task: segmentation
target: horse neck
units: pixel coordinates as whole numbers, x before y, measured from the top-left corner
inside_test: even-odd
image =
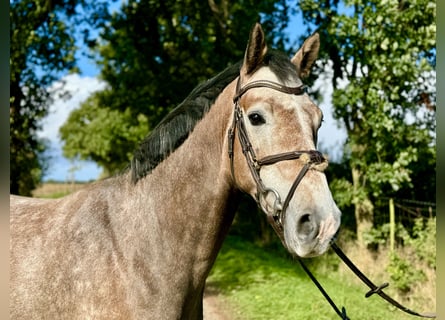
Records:
[[[234,85],[230,84],[223,92],[200,122],[199,121],[185,142],[136,185],[135,189],[150,190],[152,197],[157,196],[162,204],[168,203],[173,205],[175,209],[183,210],[185,205],[205,207],[207,203],[225,201],[233,189],[227,147],[227,131],[231,120],[232,110],[231,99]],[[184,203],[177,203],[180,198]]]
[[[227,151],[227,130],[230,123],[232,111],[231,105],[227,103],[230,99],[233,89],[227,88],[215,102],[208,112],[196,126],[186,141],[147,176],[143,180],[139,188],[150,191],[152,198],[157,199],[156,207],[162,207],[164,212],[166,207],[171,217],[186,224],[191,223],[193,219],[200,225],[204,227],[212,223],[211,218],[217,219],[222,217],[226,210],[227,202],[233,192],[233,188]]]
[[[181,261],[181,272],[191,272],[195,275],[193,287],[200,287],[196,282],[203,282],[207,275],[233,219],[236,206],[236,193],[233,187],[227,150],[226,134],[232,114],[231,101],[235,85],[232,83],[223,91],[205,116],[197,125],[184,143],[150,173],[132,186],[130,182],[126,188],[129,192],[124,205],[130,216],[132,211],[138,216],[130,218],[133,222],[131,228],[140,232],[133,231],[142,237],[146,246],[142,251],[147,251],[147,259],[159,259],[159,263],[170,265],[162,267],[167,268]]]

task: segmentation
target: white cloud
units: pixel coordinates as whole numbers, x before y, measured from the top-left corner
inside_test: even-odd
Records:
[[[42,122],[42,129],[38,134],[40,137],[48,139],[52,142],[60,143],[59,134],[58,132],[60,127],[65,123],[71,111],[79,107],[81,103],[85,101],[93,92],[101,90],[105,87],[105,83],[93,77],[81,77],[77,74],[66,75],[62,80],[64,83],[63,89],[70,93],[70,97],[66,98],[60,97],[55,97],[53,104],[49,107],[49,114]],[[52,91],[61,87],[61,82],[55,82],[50,89]]]
[[[62,143],[59,136],[59,129],[66,121],[71,111],[77,108],[95,91],[101,90],[105,87],[105,83],[94,77],[82,77],[76,74],[65,76],[62,80],[64,84],[63,89],[69,92],[70,96],[65,98],[56,96],[53,103],[49,109],[49,114],[42,122],[42,130],[38,132],[38,136],[49,140],[49,148],[48,153],[51,157],[49,165],[49,169],[43,180],[66,181],[72,179],[80,181],[85,181],[97,179],[101,170],[94,162],[88,161],[71,161],[63,157],[62,152]],[[51,86],[50,90],[56,90],[62,86],[62,82],[58,81]]]

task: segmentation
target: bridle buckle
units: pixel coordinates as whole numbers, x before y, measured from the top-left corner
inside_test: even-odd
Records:
[[[268,216],[270,212],[271,214],[277,222],[282,223],[281,218],[282,209],[282,205],[281,198],[279,194],[275,189],[270,188],[266,188],[257,194],[257,202],[262,210],[264,211]],[[268,197],[269,195],[273,195],[274,199],[270,202],[268,201]],[[273,203],[273,207],[271,208],[268,203]]]

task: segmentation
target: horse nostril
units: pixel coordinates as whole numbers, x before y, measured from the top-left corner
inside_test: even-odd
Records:
[[[317,224],[313,217],[309,214],[303,214],[297,223],[297,233],[299,238],[301,239],[314,238],[317,234]]]

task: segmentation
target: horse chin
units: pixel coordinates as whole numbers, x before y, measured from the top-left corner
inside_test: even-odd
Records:
[[[331,241],[335,236],[339,228],[340,222],[332,218],[317,224],[315,229],[316,231],[309,236],[306,234],[302,235],[296,227],[291,227],[297,225],[291,221],[285,221],[284,226],[284,240],[289,251],[292,254],[302,258],[307,258],[319,256],[325,253],[329,249]]]
[[[298,257],[305,258],[317,257],[323,254],[328,250],[330,241],[327,241],[321,243],[317,241],[314,241],[314,243],[306,243],[295,242],[290,241],[288,244],[286,240],[286,242],[288,247],[288,249],[291,253],[292,254]]]

